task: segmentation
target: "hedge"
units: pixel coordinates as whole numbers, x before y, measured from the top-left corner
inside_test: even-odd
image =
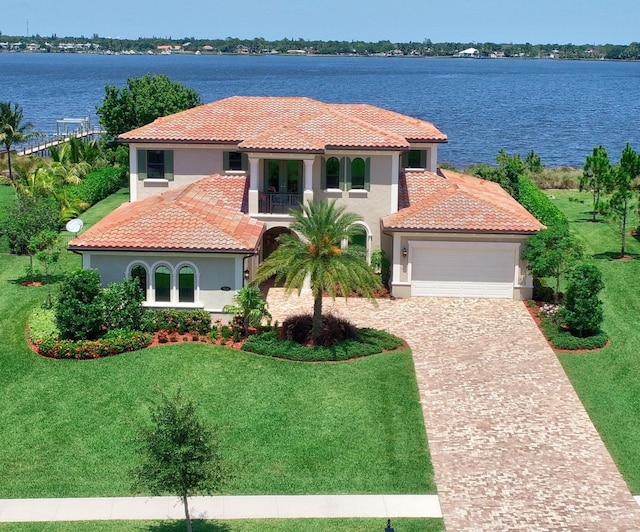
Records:
[[[524,177],[520,177],[520,191],[519,202],[534,216],[543,224],[549,228],[554,227],[562,228],[563,227],[568,227],[568,219],[553,203],[542,190],[539,189],[531,179]]]
[[[209,312],[202,310],[187,310],[164,309],[160,310],[146,310],[142,317],[142,330],[151,333],[164,330],[170,333],[176,332],[182,334],[189,332],[196,332],[200,335],[206,336],[211,330],[211,316]]]
[[[66,189],[68,195],[70,199],[78,199],[91,205],[95,204],[128,184],[126,168],[107,167],[88,174],[78,185],[70,186]]]
[[[546,319],[542,319],[541,324],[544,334],[553,347],[557,349],[568,350],[583,350],[598,349],[604,347],[607,343],[609,338],[607,334],[603,331],[591,336],[585,337],[578,337],[573,335],[568,331],[560,327],[551,321]]]

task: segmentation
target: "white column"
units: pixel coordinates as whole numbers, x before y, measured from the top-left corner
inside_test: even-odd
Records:
[[[400,153],[392,153],[391,174],[391,198],[390,213],[394,213],[398,211],[398,189],[400,166]]]
[[[130,159],[129,163],[130,171],[130,202],[133,202],[137,200],[137,194],[138,176],[137,172],[138,168],[138,150],[134,146],[130,145]]]
[[[259,213],[259,192],[258,188],[259,174],[259,159],[251,157],[249,159],[249,168],[250,182],[248,194],[248,209],[251,216]]]
[[[313,167],[314,159],[304,159],[304,186],[303,203],[306,204],[309,202],[313,201]]]
[[[401,240],[401,236],[397,233],[393,233],[393,246],[392,269],[392,275],[391,284],[400,282],[401,276],[403,256],[402,258]]]
[[[437,172],[437,154],[438,146],[433,144],[428,150],[428,159],[427,161],[428,171],[435,173]]]

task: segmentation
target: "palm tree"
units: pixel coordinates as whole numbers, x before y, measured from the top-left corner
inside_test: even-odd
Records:
[[[7,151],[7,158],[10,182],[13,182],[13,175],[11,161],[11,148],[14,143],[24,142],[34,137],[40,136],[40,133],[33,132],[33,124],[28,122],[23,124],[23,112],[21,107],[17,103],[5,102],[0,102],[0,143],[4,145]]]
[[[351,239],[359,230],[355,223],[361,220],[360,215],[345,212],[346,206],[337,207],[334,201],[309,202],[299,210],[292,210],[288,213],[295,218],[290,228],[299,238],[293,234],[282,234],[279,238],[279,246],[256,270],[254,282],[260,283],[275,275],[277,283],[282,283],[288,295],[294,290],[301,292],[306,278],[309,277],[314,300],[312,332],[312,339],[315,343],[320,339],[322,322],[322,297],[325,292],[334,299],[339,294],[347,298],[352,292],[356,292],[370,299],[374,298],[374,290],[381,287],[380,279],[365,261],[361,250],[356,246],[342,248],[340,244]]]
[[[234,298],[236,305],[227,305],[223,308],[223,312],[233,314],[241,318],[243,326],[243,333],[245,337],[248,335],[248,328],[251,326],[256,327],[260,326],[263,318],[271,318],[271,315],[267,309],[267,304],[258,288],[254,286],[247,286],[238,290]]]

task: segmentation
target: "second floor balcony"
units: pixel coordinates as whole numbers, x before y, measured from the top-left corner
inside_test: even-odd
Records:
[[[261,193],[259,197],[259,212],[262,214],[287,214],[290,209],[300,209],[303,201],[303,194],[281,193]]]

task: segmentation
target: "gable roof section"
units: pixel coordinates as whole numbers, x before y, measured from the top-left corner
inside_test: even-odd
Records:
[[[89,250],[150,251],[232,252],[250,252],[256,250],[265,225],[240,211],[246,208],[247,177],[243,175],[233,176],[213,175],[195,182],[185,187],[158,194],[137,202],[124,204],[69,243],[69,249],[79,251]]]
[[[446,170],[439,170],[438,174],[425,171],[406,171],[400,181],[399,201],[400,211],[382,218],[384,231],[444,232],[474,232],[531,234],[545,228],[542,224],[497,184],[470,176]]]
[[[234,96],[161,118],[147,125],[119,136],[122,142],[185,142],[208,143],[237,143],[240,150],[249,151],[273,151],[322,153],[329,148],[360,149],[409,149],[411,142],[446,142],[447,137],[430,123],[369,105],[328,104],[304,97],[254,97]]]

